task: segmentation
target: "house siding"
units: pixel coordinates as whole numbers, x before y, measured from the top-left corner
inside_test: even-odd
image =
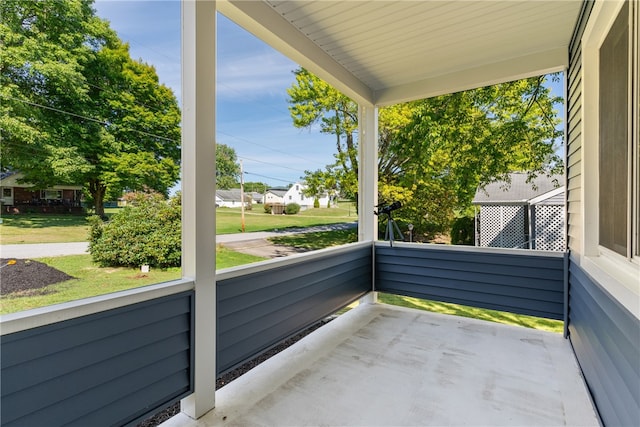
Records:
[[[570,288],[569,297],[569,335],[578,361],[603,423],[612,426],[637,426],[640,421],[640,320],[633,315],[575,263],[571,261],[569,277]]]
[[[569,286],[569,316],[568,328],[570,341],[599,414],[604,425],[627,426],[638,425],[640,418],[640,320],[636,317],[579,265],[584,256],[582,237],[584,231],[583,202],[582,196],[584,181],[583,100],[582,37],[594,3],[588,0],[584,5],[569,48],[570,70],[568,76],[567,113],[568,120],[567,151],[567,178],[568,242],[571,253],[568,276]]]
[[[582,241],[581,232],[583,227],[581,186],[582,178],[582,46],[581,40],[593,5],[592,1],[585,1],[583,5],[569,48],[569,65],[567,91],[567,157],[566,161],[567,173],[567,217],[568,222],[567,233],[567,244],[572,252],[581,252]]]
[[[384,292],[464,305],[499,310],[554,319],[564,319],[564,253],[548,253],[517,250],[494,250],[469,247],[447,247],[436,245],[395,245],[377,244],[375,252],[376,278],[376,291]]]
[[[217,284],[217,372],[221,374],[248,360],[254,356],[342,308],[372,290],[372,249],[370,245],[360,246],[352,250],[333,254],[267,270],[232,278],[219,280]]]
[[[1,426],[103,425],[124,425],[135,421],[189,394],[192,390],[193,378],[192,367],[193,331],[191,314],[193,310],[193,292],[185,292],[124,307],[1,336],[1,358],[2,380],[0,388],[2,399]]]

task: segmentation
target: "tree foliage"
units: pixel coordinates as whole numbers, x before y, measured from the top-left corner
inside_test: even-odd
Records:
[[[178,180],[180,153],[180,113],[176,99],[170,89],[161,84],[153,67],[130,58],[128,45],[121,42],[107,23],[96,16],[90,0],[41,1],[9,0],[0,4],[0,33],[3,43],[3,70],[0,77],[2,156],[2,168],[19,170],[24,173],[26,181],[41,189],[58,184],[83,184],[99,215],[104,215],[103,202],[106,197],[118,197],[125,190],[152,189],[164,194]]]
[[[562,100],[551,96],[550,91],[544,84],[545,79],[557,76],[542,76],[381,108],[379,112],[379,145],[378,149],[379,185],[379,202],[384,205],[398,200],[404,205],[395,219],[413,223],[418,233],[448,232],[454,219],[465,214],[478,187],[497,180],[507,180],[509,172],[526,171],[533,180],[537,175],[559,173],[563,167],[562,161],[555,152],[556,144],[562,133],[557,128],[559,121],[553,107]],[[331,176],[340,190],[357,188],[357,146],[352,138],[357,128],[357,105],[305,70],[300,69],[295,72],[296,80],[288,91],[291,103],[290,112],[296,127],[310,127],[320,122],[322,132],[335,134],[338,142],[337,162],[323,171],[307,172],[306,180],[315,188],[322,188],[322,180]]]
[[[294,71],[296,82],[287,90],[290,105],[289,109],[294,125],[299,128],[311,128],[319,125],[320,132],[335,135],[336,139],[336,162],[332,165],[327,166],[328,171],[335,177],[340,186],[341,193],[347,197],[355,197],[357,190],[358,162],[358,150],[354,135],[357,131],[358,125],[357,117],[358,111],[357,104],[325,82],[303,68]]]
[[[223,144],[216,144],[216,181],[218,189],[227,189],[234,188],[239,181],[240,173],[240,168],[235,150],[230,146]]]

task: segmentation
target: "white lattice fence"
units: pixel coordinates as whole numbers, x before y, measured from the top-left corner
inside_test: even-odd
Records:
[[[526,246],[525,225],[525,215],[526,211],[525,206],[497,206],[485,205],[481,207],[480,220],[480,246],[513,248]]]
[[[562,251],[565,249],[564,226],[564,206],[560,205],[537,205],[534,207],[535,223],[534,231],[535,233],[535,248],[541,250]]]

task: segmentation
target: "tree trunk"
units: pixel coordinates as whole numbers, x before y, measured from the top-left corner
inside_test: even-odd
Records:
[[[89,182],[89,191],[93,199],[94,204],[95,214],[96,215],[104,219],[105,218],[104,203],[104,198],[106,190],[106,186],[102,182],[98,180],[94,180]]]

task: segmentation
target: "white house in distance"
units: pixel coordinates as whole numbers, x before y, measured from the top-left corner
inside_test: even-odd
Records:
[[[240,189],[234,188],[236,189],[222,190],[216,190],[216,207],[227,207],[231,208],[236,207],[241,207],[241,194]],[[255,204],[261,202],[263,196],[258,193],[245,193],[244,196],[246,204]],[[257,194],[258,198],[255,197]]]
[[[300,182],[295,182],[288,190],[280,189],[268,189],[265,198],[265,203],[280,204],[288,205],[286,204],[296,203],[301,206],[302,209],[313,208],[315,198],[312,196],[308,196],[304,194],[305,190],[309,187],[305,184]],[[326,207],[329,201],[329,196],[325,192],[319,199],[319,207]]]

